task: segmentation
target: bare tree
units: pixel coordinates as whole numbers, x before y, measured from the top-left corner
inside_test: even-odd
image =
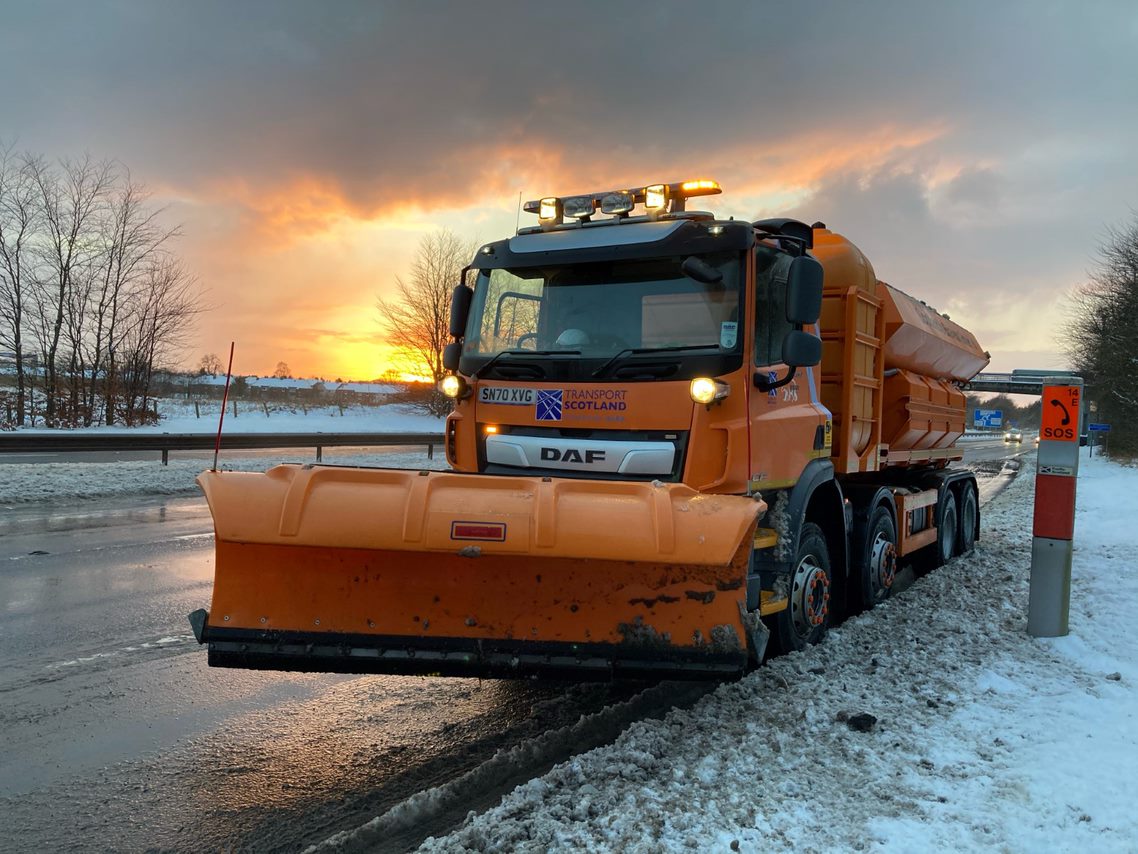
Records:
[[[1098,404],[1097,418],[1112,424],[1111,452],[1132,456],[1138,453],[1138,214],[1127,227],[1109,228],[1098,252],[1098,260],[1086,283],[1075,290],[1069,300],[1069,318],[1064,336],[1065,344],[1074,364],[1088,385],[1088,396]]]
[[[0,348],[13,350],[17,383],[15,423],[19,425],[42,415],[46,424],[57,426],[115,422],[121,413],[134,420],[148,399],[155,369],[178,349],[201,306],[194,279],[180,266],[169,245],[180,231],[160,225],[162,210],[152,206],[148,195],[121,165],[91,160],[50,162],[31,153],[15,155],[12,147],[0,147]],[[34,351],[34,370],[29,364],[29,352]]]
[[[179,260],[169,256],[154,259],[147,267],[140,286],[132,291],[128,315],[123,319],[119,356],[120,393],[117,399],[126,424],[144,423],[150,416],[150,390],[155,369],[163,364],[174,362],[188,342],[195,318],[203,309],[198,294],[196,279],[186,271]]]
[[[180,233],[178,228],[161,228],[157,222],[164,210],[148,206],[149,194],[132,180],[127,171],[109,203],[100,236],[102,241],[101,266],[97,280],[97,295],[92,307],[94,327],[88,361],[90,375],[88,412],[93,412],[98,380],[102,376],[105,406],[103,416],[106,424],[114,424],[114,405],[117,376],[116,348],[122,304],[131,288],[137,287],[149,265],[164,254],[166,244]]]
[[[288,364],[280,360],[277,364],[272,377],[282,379],[291,377],[291,373]]]
[[[442,351],[448,340],[450,300],[453,289],[459,282],[462,270],[474,255],[476,245],[474,241],[461,239],[448,230],[440,230],[426,236],[420,241],[408,279],[396,277],[396,299],[378,299],[377,305],[387,340],[402,355],[413,362],[437,383],[446,373],[442,363]],[[432,410],[445,412],[449,405],[444,401],[432,401]]]
[[[59,397],[59,349],[67,321],[68,338],[78,339],[90,283],[89,278],[101,247],[90,236],[114,179],[113,170],[108,162],[95,163],[87,156],[79,161],[62,161],[59,173],[40,158],[28,159],[28,169],[37,192],[37,199],[43,224],[43,238],[38,244],[40,270],[33,293],[35,311],[32,327],[38,343],[45,372],[45,418],[49,424],[57,424]],[[67,363],[73,377],[76,369],[77,355],[73,351]]]
[[[223,365],[220,357],[215,353],[209,353],[202,356],[199,365],[199,369],[201,373],[215,376],[219,374]]]
[[[13,350],[17,382],[15,424],[24,424],[26,413],[25,318],[25,311],[34,274],[34,262],[31,256],[31,247],[41,221],[36,203],[36,189],[27,160],[15,157],[11,146],[0,151],[0,345]]]

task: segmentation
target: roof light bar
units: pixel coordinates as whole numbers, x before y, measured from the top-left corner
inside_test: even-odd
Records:
[[[523,211],[539,214],[539,221],[543,229],[551,229],[562,223],[562,217],[567,216],[586,221],[599,209],[603,213],[618,217],[626,217],[637,204],[644,204],[649,217],[654,219],[669,212],[676,213],[684,211],[686,199],[699,196],[714,195],[722,192],[721,185],[717,182],[706,178],[681,182],[652,184],[628,190],[616,190],[560,197],[550,197],[524,202]]]

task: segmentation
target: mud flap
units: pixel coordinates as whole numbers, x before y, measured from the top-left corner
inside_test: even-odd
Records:
[[[614,675],[723,676],[741,672],[765,643],[759,619],[746,615],[746,576],[755,523],[765,505],[751,498],[701,494],[682,484],[568,480],[314,466],[279,466],[265,473],[206,472],[198,478],[214,514],[217,557],[210,615],[196,615],[195,636],[210,646],[210,664],[221,666],[359,672],[425,672],[509,675],[536,673],[608,678]]]
[[[758,610],[749,611],[740,606],[740,618],[743,625],[746,637],[750,664],[754,667],[762,663],[770,638],[770,630],[761,618]]]

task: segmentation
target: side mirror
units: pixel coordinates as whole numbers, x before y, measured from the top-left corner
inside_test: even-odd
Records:
[[[442,355],[442,361],[443,367],[452,372],[456,372],[459,366],[463,345],[458,342],[451,342],[444,347]]]
[[[696,256],[690,256],[682,262],[681,269],[684,274],[695,281],[705,284],[714,284],[722,281],[723,277],[722,271],[704,261]]]
[[[802,326],[815,324],[820,318],[823,287],[823,267],[817,260],[809,256],[799,256],[792,260],[788,273],[786,310],[787,320],[796,325]],[[816,364],[817,361],[808,364]]]
[[[452,295],[450,315],[449,332],[452,337],[459,338],[464,335],[469,314],[473,295],[473,290],[461,284],[455,287]]]
[[[793,330],[787,334],[783,340],[782,349],[782,361],[790,367],[810,367],[820,363],[822,354],[822,343],[819,338],[809,333],[799,330]]]

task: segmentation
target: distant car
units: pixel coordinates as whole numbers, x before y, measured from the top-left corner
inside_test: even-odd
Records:
[[[1041,438],[1040,436],[1037,432],[1033,440],[1036,445],[1040,444]]]
[[[1011,442],[1022,443],[1023,439],[1022,431],[1017,429],[1011,429],[1005,432],[1004,437],[1004,442]]]

